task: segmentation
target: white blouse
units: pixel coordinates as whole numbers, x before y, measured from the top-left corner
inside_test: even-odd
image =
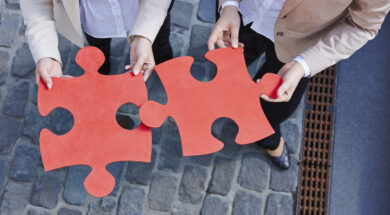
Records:
[[[82,30],[86,33],[96,38],[104,38],[123,37],[127,37],[127,32],[131,30],[135,21],[139,7],[139,0],[80,0],[80,15]]]

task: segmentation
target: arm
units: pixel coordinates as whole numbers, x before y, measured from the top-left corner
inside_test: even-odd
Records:
[[[390,1],[386,0],[355,0],[348,9],[349,11],[349,16],[347,17],[330,31],[327,35],[320,39],[315,45],[304,51],[301,55],[309,65],[312,76],[341,60],[349,57],[356,51],[376,36],[384,20],[386,15],[390,9]]]
[[[140,72],[144,75],[144,79],[147,80],[153,70],[155,63],[152,49],[152,45],[167,15],[167,12],[171,2],[171,0],[141,0],[140,6],[135,23],[128,37],[128,40],[131,45],[130,54],[130,65],[126,65],[124,69],[132,71],[136,75]]]
[[[131,37],[136,35],[145,37],[153,43],[167,15],[167,12],[171,2],[171,0],[141,0],[140,6],[135,23],[129,35],[129,42],[133,41]]]
[[[53,4],[51,0],[21,0],[20,3],[22,13],[26,27],[26,34],[29,46],[36,65],[35,74],[36,72],[36,83],[38,84],[41,77],[49,89],[52,87],[52,81],[50,77],[61,77],[62,75],[60,54],[58,48],[58,37],[53,16]]]
[[[339,23],[314,45],[303,52],[300,55],[308,65],[310,72],[312,76],[343,59],[350,57],[356,51],[376,36],[390,8],[390,1],[386,0],[356,0],[348,7],[349,15]],[[283,84],[278,88],[278,99],[272,99],[263,95],[262,98],[270,102],[286,102],[290,100],[299,82],[304,75],[306,70],[302,63],[297,60],[286,64],[282,67],[278,74],[283,78]]]
[[[53,4],[51,0],[20,0],[20,4],[21,10],[24,20],[26,26],[26,34],[28,41],[29,46],[35,62],[36,63],[41,59],[47,57],[55,59],[59,62],[61,62],[60,54],[58,48],[58,37],[53,16]]]

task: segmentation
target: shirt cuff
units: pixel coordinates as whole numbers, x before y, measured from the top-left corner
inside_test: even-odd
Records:
[[[221,8],[219,12],[221,14],[223,10],[226,6],[234,6],[238,8],[239,7],[239,3],[236,1],[231,0],[233,1],[228,1],[224,2],[221,6]]]
[[[295,57],[294,60],[295,61],[299,63],[303,68],[305,73],[304,77],[309,77],[311,76],[311,72],[308,64],[304,58],[301,56],[299,55]]]

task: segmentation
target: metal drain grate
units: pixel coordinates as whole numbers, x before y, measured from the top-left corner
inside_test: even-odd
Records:
[[[304,132],[301,156],[300,177],[298,205],[297,211],[298,215],[327,215],[328,211],[328,197],[330,173],[331,146],[333,135],[333,114],[334,98],[336,79],[336,67],[334,66],[323,71],[312,78],[309,83],[306,98],[307,108],[305,112]]]

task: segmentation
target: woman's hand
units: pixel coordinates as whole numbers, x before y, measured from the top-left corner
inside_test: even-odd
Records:
[[[286,64],[279,70],[278,75],[282,78],[283,82],[279,88],[278,87],[277,94],[278,98],[274,99],[271,98],[266,95],[261,95],[261,98],[269,102],[288,102],[291,98],[296,88],[300,81],[304,76],[305,73],[303,67],[298,63],[299,62],[293,61]]]
[[[61,63],[54,59],[46,57],[39,60],[37,63],[35,71],[36,75],[36,84],[39,84],[40,80],[41,77],[43,81],[44,81],[48,89],[52,89],[53,83],[51,77],[63,77],[62,72]]]
[[[145,82],[148,78],[149,78],[152,72],[155,65],[154,54],[153,56],[152,46],[152,42],[148,39],[142,36],[136,36],[135,35],[131,44],[130,55],[130,65],[126,65],[124,69],[131,71],[136,75],[140,72],[143,74]]]
[[[238,12],[238,8],[234,6],[226,6],[223,10],[220,17],[212,30],[211,34],[208,41],[208,50],[214,50],[216,43],[219,48],[223,48],[230,47],[237,48],[238,46],[243,47],[243,44],[238,42],[239,33],[240,25],[240,17]]]

